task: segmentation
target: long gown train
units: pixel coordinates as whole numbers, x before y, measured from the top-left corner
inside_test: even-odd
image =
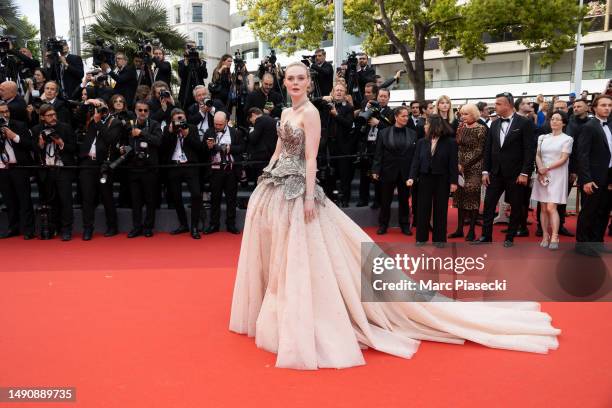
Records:
[[[361,242],[373,242],[368,235],[336,206],[326,198],[318,185],[315,196],[317,218],[308,224],[304,223],[303,198],[305,186],[304,131],[287,123],[278,130],[282,142],[280,159],[266,169],[249,201],[231,309],[230,330],[254,337],[258,347],[277,354],[276,366],[296,369],[341,368],[365,364],[361,349],[367,347],[409,359],[417,350],[420,339],[460,344],[467,340],[495,348],[541,353],[557,348],[560,330],[552,327],[550,315],[539,311],[539,304],[534,302],[505,302],[493,303],[469,302],[361,302]]]

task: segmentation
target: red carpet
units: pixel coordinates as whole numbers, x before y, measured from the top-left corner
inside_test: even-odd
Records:
[[[612,406],[612,355],[610,348],[612,333],[612,303],[545,303],[542,308],[553,316],[554,325],[562,329],[560,348],[547,356],[490,349],[469,342],[462,346],[423,342],[414,359],[406,360],[370,350],[365,351],[366,366],[351,369],[304,372],[274,368],[275,355],[256,348],[252,339],[228,331],[229,308],[241,236],[219,233],[196,242],[186,235],[175,237],[158,233],[153,239],[95,238],[93,242],[25,241],[16,238],[0,242],[0,386],[76,386],[78,403],[4,403],[1,407],[113,407],[130,408],[245,407],[563,407],[600,408]],[[384,241],[415,241],[392,229]],[[574,228],[575,217],[569,219],[568,227]]]

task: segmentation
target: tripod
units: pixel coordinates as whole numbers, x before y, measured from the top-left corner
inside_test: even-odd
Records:
[[[188,71],[185,88],[185,92],[181,102],[184,109],[188,108],[187,103],[190,99],[190,95],[194,87],[198,85],[202,85],[199,78],[198,69],[201,63],[200,60],[191,59],[188,57],[184,59]],[[195,83],[192,84],[192,79],[195,78]]]

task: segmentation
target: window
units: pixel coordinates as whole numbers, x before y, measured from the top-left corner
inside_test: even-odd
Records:
[[[180,6],[176,6],[174,7],[175,17],[175,24],[180,24],[181,22],[181,8]]]
[[[96,12],[96,0],[90,0],[90,9],[92,14]]]
[[[192,7],[192,22],[203,22],[203,16],[202,12],[203,12],[202,8],[202,4],[193,4]]]
[[[206,51],[205,46],[204,33],[202,32],[197,32],[196,39],[196,44],[198,47],[198,49],[204,52]]]

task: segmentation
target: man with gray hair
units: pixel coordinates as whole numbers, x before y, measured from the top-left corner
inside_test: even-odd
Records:
[[[0,84],[0,98],[7,103],[12,118],[15,120],[26,123],[28,122],[27,109],[26,111],[27,106],[25,101],[21,95],[18,95],[18,87],[16,82],[12,81],[5,81]]]
[[[206,142],[204,149],[207,153],[210,166],[211,210],[210,225],[205,229],[204,234],[211,234],[219,231],[220,221],[220,209],[222,192],[225,196],[226,208],[226,231],[237,235],[240,231],[235,226],[238,181],[241,173],[241,156],[244,151],[244,145],[236,130],[228,125],[228,117],[225,112],[220,111],[214,114],[214,127],[208,129],[205,136]]]

